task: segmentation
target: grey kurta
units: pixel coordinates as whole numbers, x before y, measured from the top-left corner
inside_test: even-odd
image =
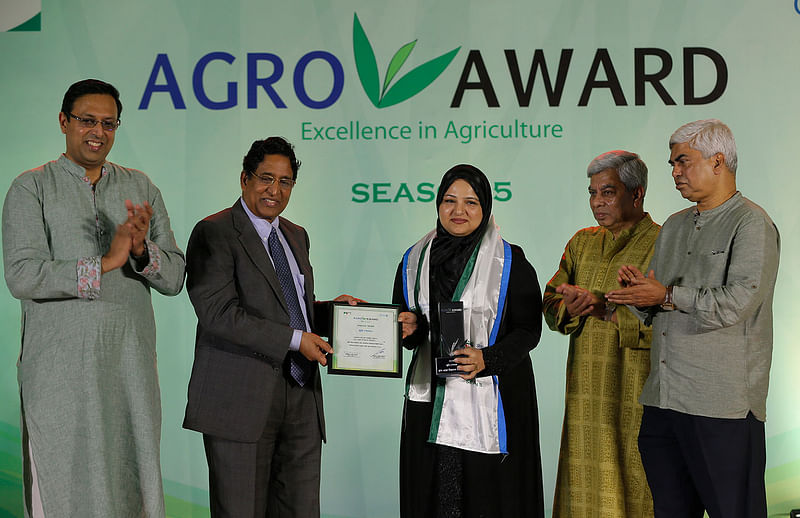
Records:
[[[685,209],[668,217],[656,242],[654,254],[648,269],[654,270],[656,278],[665,285],[673,285],[674,311],[662,311],[658,305],[638,314],[652,320],[653,330],[650,373],[639,400],[642,404],[700,416],[728,419],[744,419],[750,411],[761,421],[766,420],[766,406],[773,341],[772,305],[779,261],[780,240],[777,227],[762,208],[737,192],[730,199],[715,208],[700,212],[694,207]]]
[[[93,193],[83,168],[62,155],[59,159],[22,174],[11,185],[3,207],[2,232],[5,278],[12,295],[22,301],[22,347],[18,365],[23,421],[23,438],[27,437],[33,453],[44,512],[47,517],[164,517],[164,506],[159,457],[161,410],[156,366],[155,327],[149,287],[167,295],[177,295],[183,284],[185,259],[176,244],[160,192],[143,173],[107,162]],[[147,238],[149,264],[138,273],[133,262],[103,275],[93,289],[79,288],[79,269],[99,264],[99,258],[108,250],[117,226],[127,220],[125,199],[138,203],[148,200],[154,210]],[[27,442],[23,444],[27,472]]]

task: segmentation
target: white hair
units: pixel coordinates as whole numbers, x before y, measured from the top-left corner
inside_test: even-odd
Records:
[[[670,138],[669,143],[670,150],[675,144],[688,143],[694,149],[700,152],[705,159],[716,153],[723,153],[725,162],[730,171],[735,174],[737,167],[737,157],[735,139],[729,127],[717,119],[707,119],[687,123],[676,130]]]
[[[602,154],[593,159],[590,163],[587,169],[587,177],[591,178],[592,176],[608,169],[615,170],[617,173],[621,182],[625,185],[626,189],[630,192],[640,186],[646,191],[648,170],[646,165],[637,154],[622,150],[614,150]]]

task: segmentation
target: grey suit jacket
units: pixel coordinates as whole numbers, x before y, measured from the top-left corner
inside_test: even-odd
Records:
[[[283,364],[293,332],[289,325],[288,309],[277,275],[259,236],[238,200],[232,207],[201,220],[193,230],[187,248],[187,289],[198,319],[194,362],[188,390],[188,401],[183,427],[234,441],[255,442],[261,436],[271,405],[271,396],[277,383],[283,383]],[[314,326],[314,297],[313,274],[308,255],[309,241],[306,230],[281,217],[280,228],[291,248],[300,270],[305,278],[305,302],[310,323]],[[312,386],[323,440],[325,433],[321,380],[317,370]]]

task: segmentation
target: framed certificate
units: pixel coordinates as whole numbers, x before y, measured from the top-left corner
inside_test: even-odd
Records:
[[[332,315],[330,343],[335,352],[329,357],[328,374],[339,374],[398,378],[402,376],[401,325],[398,321],[400,305],[360,303],[354,306],[347,303],[334,302],[331,313]]]

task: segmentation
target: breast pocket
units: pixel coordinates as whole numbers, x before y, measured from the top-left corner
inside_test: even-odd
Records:
[[[723,286],[726,282],[727,273],[730,257],[729,250],[722,248],[707,248],[701,254],[701,262],[699,270],[701,286],[710,287]]]

